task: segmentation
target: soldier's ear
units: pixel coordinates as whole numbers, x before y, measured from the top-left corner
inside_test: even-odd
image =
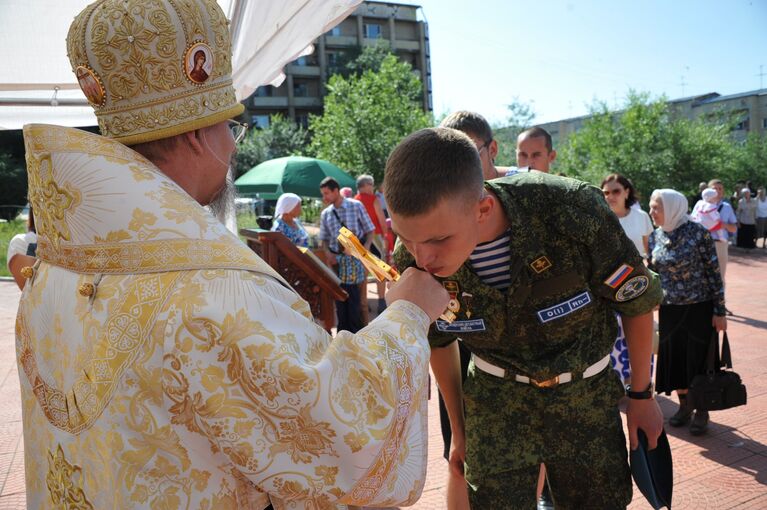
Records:
[[[485,194],[478,202],[475,209],[477,222],[482,223],[488,220],[492,214],[494,208],[498,206],[497,201],[492,194]]]

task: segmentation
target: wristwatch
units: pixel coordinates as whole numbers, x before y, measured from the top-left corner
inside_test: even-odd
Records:
[[[652,399],[654,394],[654,386],[651,382],[649,386],[645,391],[632,391],[631,385],[626,385],[626,395],[631,399],[644,400],[648,399]]]

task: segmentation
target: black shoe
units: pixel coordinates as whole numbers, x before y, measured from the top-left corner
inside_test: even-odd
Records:
[[[732,311],[731,311],[725,307],[726,316],[727,315],[731,316],[734,315]]]
[[[690,425],[689,430],[691,434],[696,436],[703,435],[707,430],[709,422],[709,415],[708,411],[703,411],[699,410],[695,412],[695,416],[692,421]]]
[[[554,506],[549,487],[548,486],[548,482],[546,482],[543,489],[542,493],[537,503],[537,510],[554,510]]]
[[[690,420],[692,416],[694,410],[686,405],[686,399],[681,399],[680,406],[676,413],[669,419],[669,424],[673,427],[680,427],[686,425]]]

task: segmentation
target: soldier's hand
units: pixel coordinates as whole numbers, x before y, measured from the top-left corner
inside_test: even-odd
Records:
[[[388,306],[400,299],[409,301],[420,307],[429,317],[432,322],[442,314],[448,305],[449,295],[442,285],[429,274],[423,271],[413,268],[408,268],[402,274],[400,278],[388,291],[385,298]]]
[[[627,411],[627,421],[629,433],[630,447],[633,450],[639,446],[638,433],[637,431],[640,427],[645,433],[648,440],[648,449],[652,450],[657,447],[657,441],[663,428],[663,416],[659,407],[655,399],[648,399],[644,400],[634,399],[629,399]]]

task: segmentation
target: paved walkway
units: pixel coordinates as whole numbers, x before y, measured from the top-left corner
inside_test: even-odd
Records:
[[[767,509],[767,253],[759,248],[750,253],[732,250],[727,277],[728,307],[736,314],[728,320],[734,365],[748,387],[749,401],[747,406],[713,413],[709,433],[702,437],[691,437],[686,428],[678,429],[667,427],[673,453],[675,474],[674,508],[678,510],[693,509]],[[13,282],[0,282],[0,401],[4,402],[0,410],[0,510],[25,508],[22,431],[19,386],[15,359],[14,320],[19,294]],[[437,402],[435,397],[429,403],[429,462],[426,485],[421,500],[411,508],[421,510],[445,508],[444,493],[447,466],[441,455],[442,446],[438,420]],[[650,507],[636,488],[630,509],[646,509]],[[675,400],[659,397],[666,418],[676,410]]]

